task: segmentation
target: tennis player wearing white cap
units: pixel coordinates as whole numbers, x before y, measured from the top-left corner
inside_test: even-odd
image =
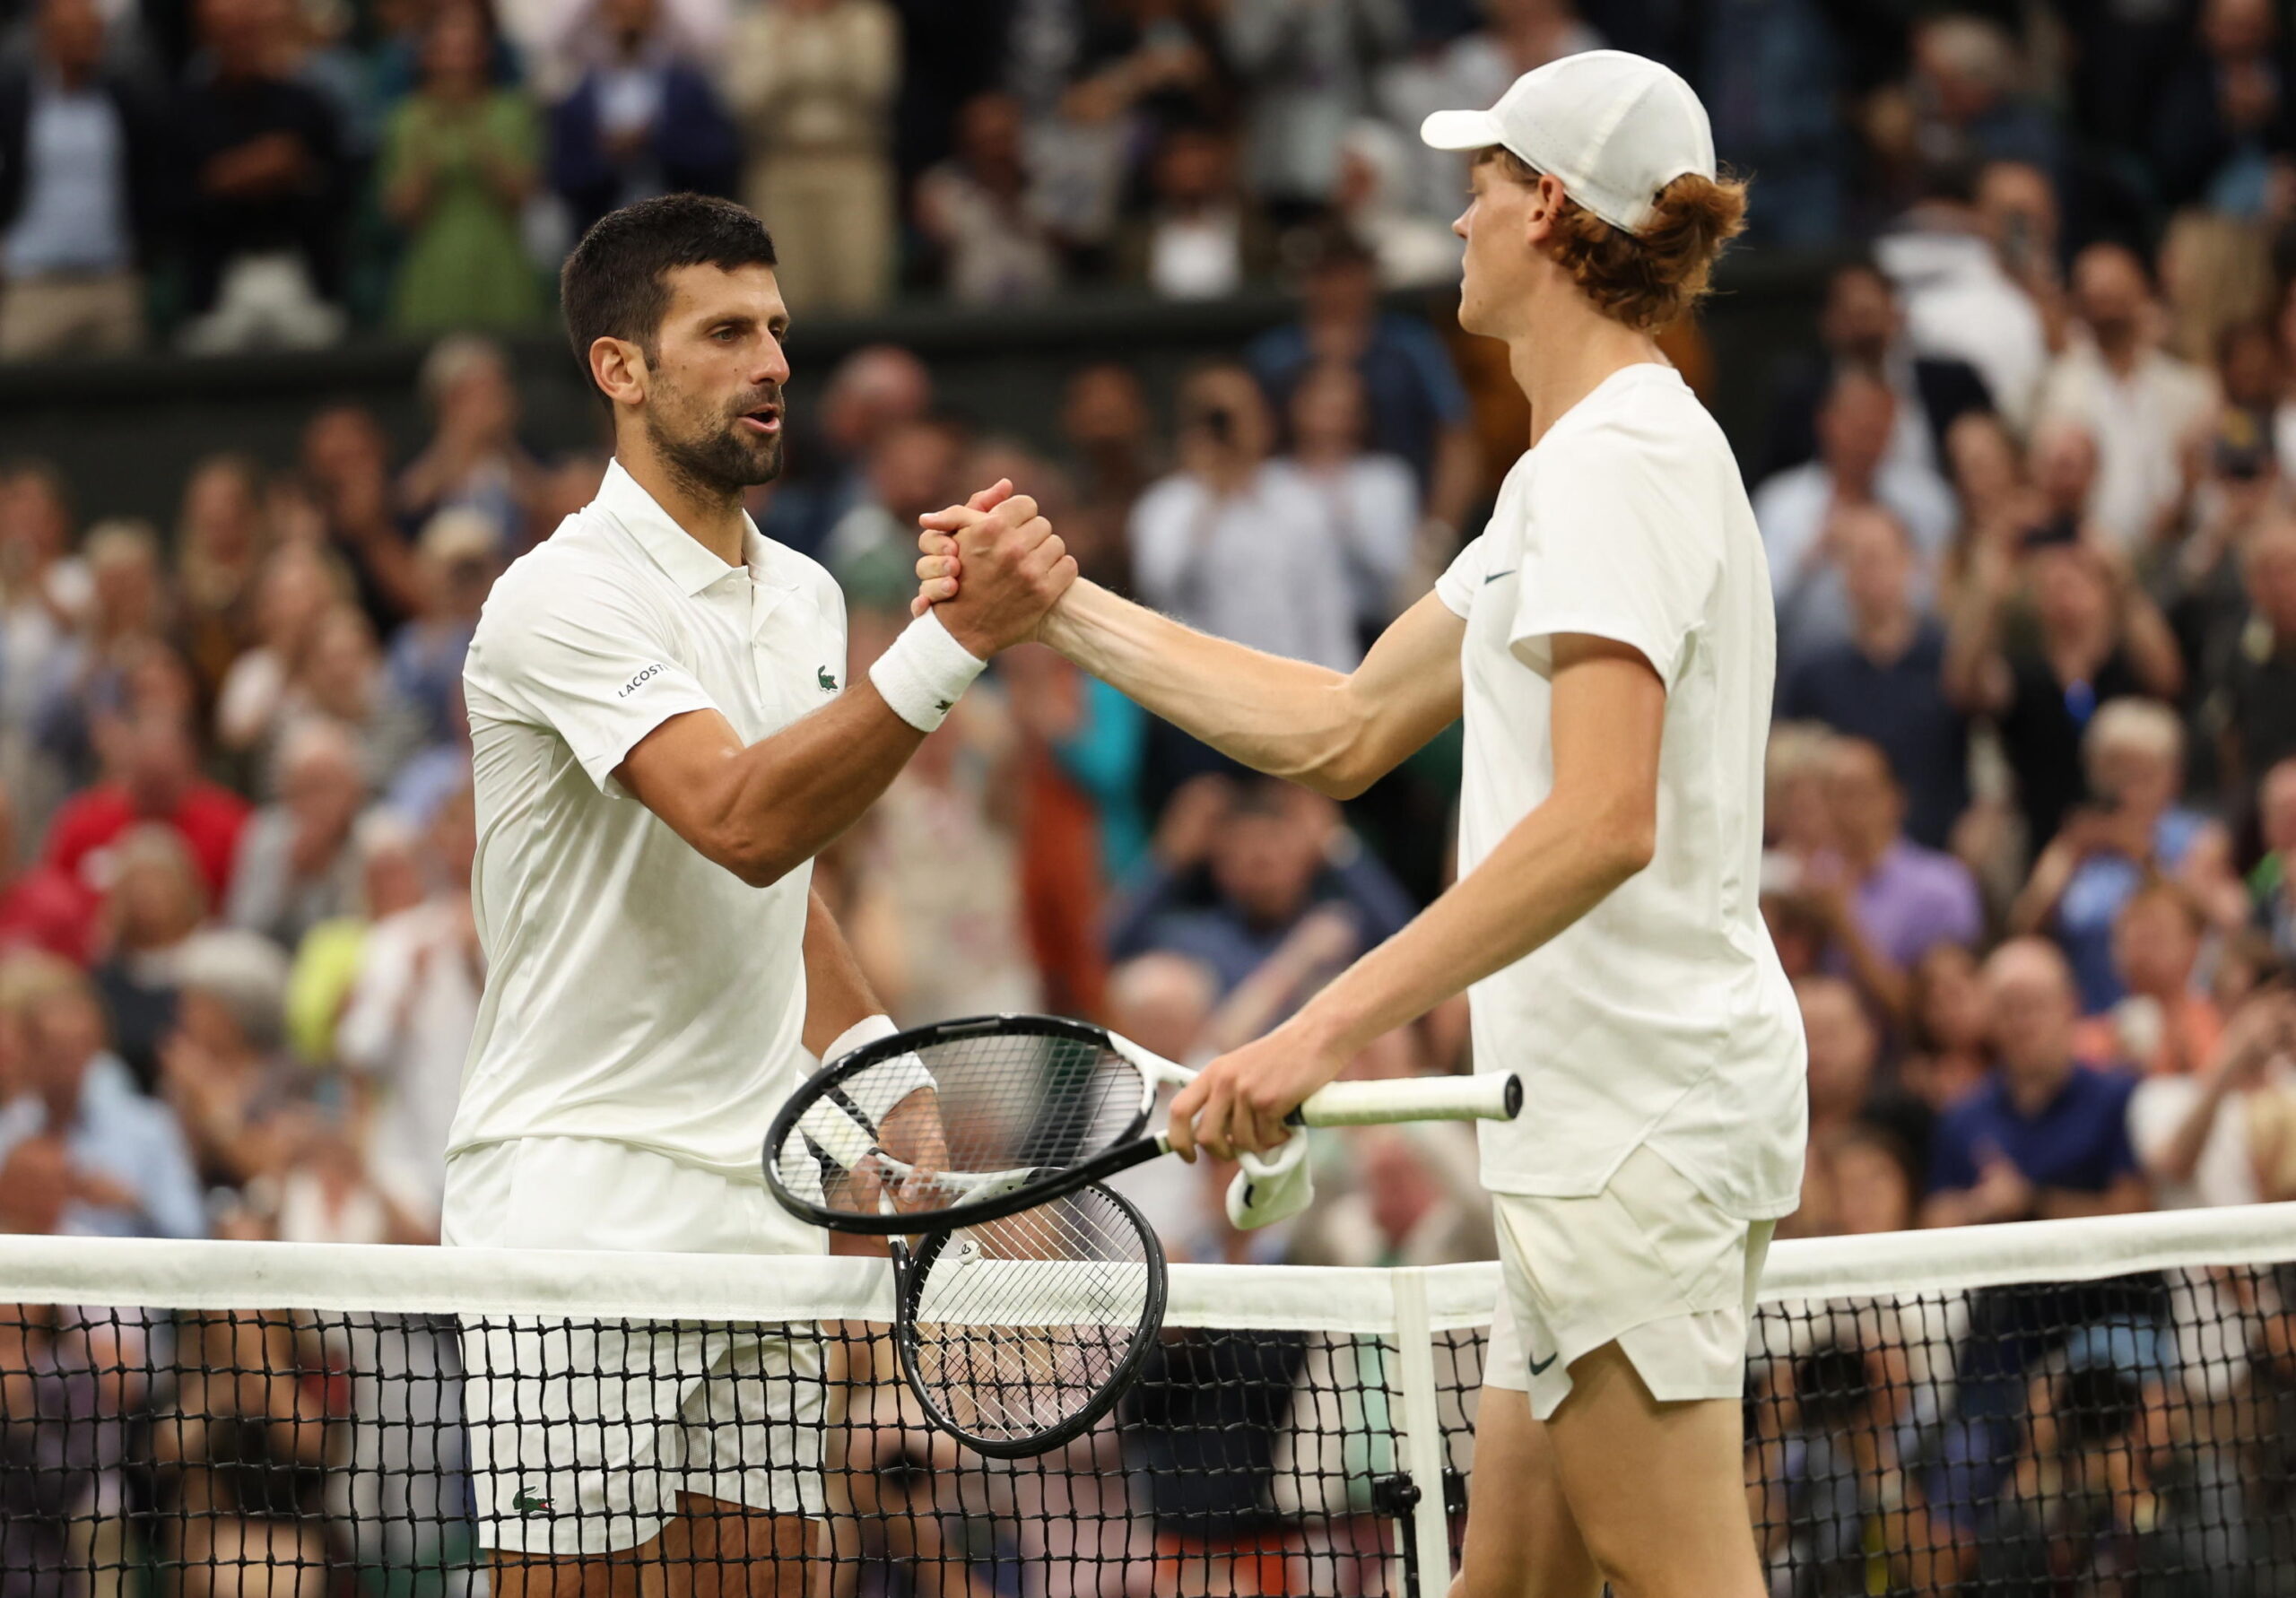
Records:
[[[1352,795],[1463,714],[1466,734],[1457,884],[1267,1037],[1215,1062],[1172,1106],[1175,1144],[1223,1154],[1283,1142],[1281,1117],[1377,1038],[1465,988],[1478,1069],[1521,1073],[1529,1105],[1519,1122],[1483,1129],[1483,1168],[1503,1238],[1506,1299],[1487,1360],[1462,1588],[1472,1598],[1596,1598],[1605,1577],[1635,1598],[1759,1598],[1765,1591],[1743,1490],[1740,1402],[1748,1313],[1773,1220],[1796,1203],[1805,1129],[1804,1051],[1795,1002],[1757,910],[1762,761],[1774,667],[1774,631],[1764,552],[1726,439],[1654,343],[1653,334],[1692,307],[1744,210],[1744,186],[1718,176],[1704,109],[1675,74],[1631,54],[1588,52],[1521,77],[1492,109],[1439,112],[1422,131],[1434,146],[1474,152],[1460,324],[1504,343],[1533,415],[1530,447],[1507,476],[1488,527],[1348,676],[1209,638],[1079,581],[1047,617],[1043,639],[1150,708],[1249,766]],[[954,595],[965,575],[948,534],[982,514],[958,508],[926,518],[921,602]]]

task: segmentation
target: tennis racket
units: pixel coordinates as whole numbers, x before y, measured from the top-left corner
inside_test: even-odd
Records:
[[[826,1065],[787,1101],[770,1126],[763,1158],[768,1184],[784,1207],[812,1223],[853,1233],[913,1234],[1011,1216],[1170,1151],[1168,1137],[1148,1131],[1160,1087],[1187,1084],[1196,1074],[1093,1024],[1045,1016],[990,1016],[940,1023],[882,1038]],[[1431,1119],[1513,1119],[1523,1101],[1518,1077],[1490,1075],[1337,1082],[1309,1097],[1290,1118],[1295,1125],[1322,1126]]]
[[[1011,1458],[1044,1452],[1084,1433],[1108,1411],[1131,1381],[1162,1325],[1167,1282],[1165,1258],[1156,1238],[1129,1201],[1095,1183],[1053,1199],[1022,1213],[927,1235],[913,1252],[900,1238],[892,1239],[897,1307],[894,1337],[903,1376],[933,1424],[980,1454]]]

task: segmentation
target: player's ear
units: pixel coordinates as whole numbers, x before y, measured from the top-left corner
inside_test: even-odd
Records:
[[[588,352],[590,371],[596,386],[610,401],[619,404],[635,404],[644,399],[649,373],[644,351],[635,343],[603,334],[593,341]]]

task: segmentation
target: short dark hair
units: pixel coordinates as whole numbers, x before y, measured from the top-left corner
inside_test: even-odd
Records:
[[[730,201],[691,194],[674,194],[644,200],[609,213],[590,228],[567,259],[561,272],[561,304],[572,351],[587,374],[590,346],[602,336],[635,342],[651,356],[670,296],[664,276],[676,268],[707,265],[726,271],[778,264],[771,235],[756,215]]]

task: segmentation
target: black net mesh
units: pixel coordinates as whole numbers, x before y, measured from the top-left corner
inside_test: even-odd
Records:
[[[631,1590],[834,1595],[1352,1595],[1444,1589],[1443,1576],[1407,1569],[1398,1480],[1401,1375],[1395,1348],[1368,1335],[1168,1329],[1116,1411],[1072,1444],[1033,1460],[985,1461],[926,1427],[896,1371],[888,1328],[858,1322],[805,1328],[389,1316],[303,1310],[176,1313],[28,1305],[0,1308],[0,1598],[432,1598],[507,1589],[482,1546],[561,1555],[619,1550],[656,1568]],[[2296,1586],[2296,1267],[2187,1269],[2082,1286],[2025,1286],[1765,1307],[1749,1368],[1746,1463],[1776,1594],[1914,1594],[2266,1597]],[[1461,1530],[1483,1339],[1468,1331],[1433,1339],[1454,1543]],[[805,1531],[716,1512],[733,1502],[791,1510],[816,1523]]]

